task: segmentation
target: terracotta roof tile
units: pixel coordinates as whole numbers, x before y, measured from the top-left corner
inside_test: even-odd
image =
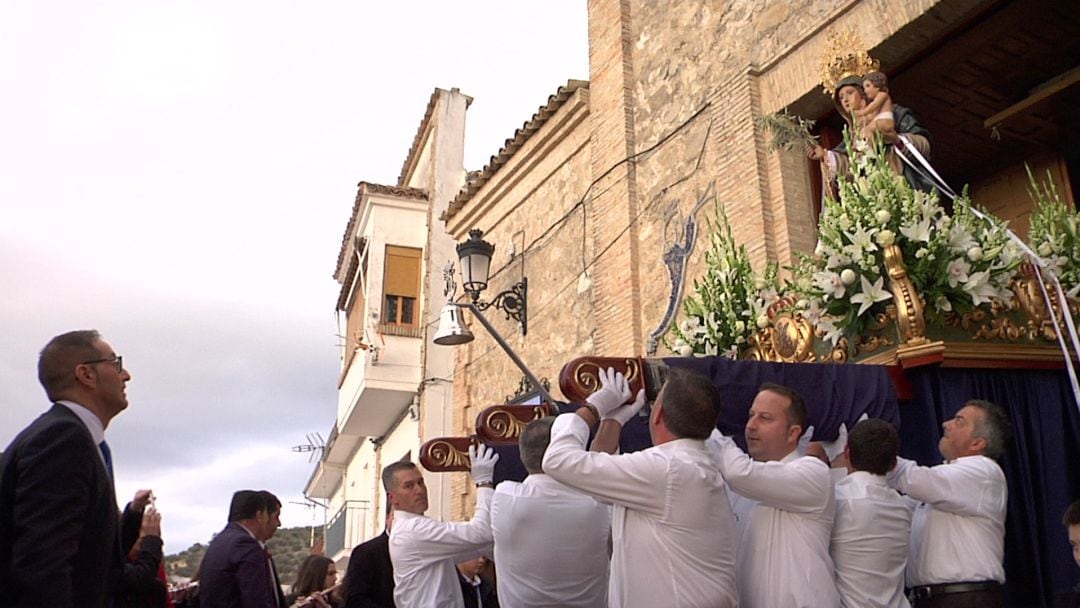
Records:
[[[345,261],[346,252],[348,248],[349,240],[355,229],[363,197],[368,194],[380,194],[404,198],[427,200],[428,196],[425,190],[414,188],[384,185],[361,181],[358,185],[358,189],[349,221],[342,239],[342,243],[333,277],[337,279]]]
[[[470,172],[466,184],[449,205],[440,218],[445,221],[453,217],[498,171],[562,106],[578,89],[588,89],[590,82],[571,79],[557,90],[539,110],[515,132],[513,137],[507,139],[502,149],[490,158],[489,162],[480,172]]]

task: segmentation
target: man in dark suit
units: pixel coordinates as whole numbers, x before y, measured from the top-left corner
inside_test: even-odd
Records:
[[[124,386],[132,377],[123,367],[122,360],[94,329],[69,332],[53,338],[39,354],[38,378],[54,406],[23,430],[4,451],[0,467],[0,607],[104,608],[117,590],[124,562],[119,516],[112,476],[111,453],[103,437],[109,422],[128,406]],[[149,491],[145,491],[124,522],[125,537],[134,540]]]
[[[393,592],[394,588],[393,570],[389,550],[389,534],[393,520],[392,508],[388,507],[384,533],[354,548],[351,554],[345,578],[346,600],[345,608],[394,608]]]
[[[265,544],[274,534],[280,525],[281,504],[275,495],[266,491],[241,490],[235,493],[231,501],[228,524],[209,544],[199,570],[201,608],[287,608],[287,604],[281,586],[276,567]]]

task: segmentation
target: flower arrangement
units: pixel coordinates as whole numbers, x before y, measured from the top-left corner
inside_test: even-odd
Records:
[[[1080,292],[1080,223],[1080,212],[1071,210],[1060,198],[1048,171],[1046,183],[1041,184],[1037,182],[1029,167],[1027,167],[1030,186],[1029,193],[1036,205],[1031,217],[1029,239],[1032,247],[1038,255],[1048,262],[1049,269],[1057,276],[1068,297],[1073,298]]]
[[[840,338],[859,334],[873,318],[882,313],[891,300],[884,259],[887,246],[899,246],[906,264],[908,277],[925,300],[925,313],[930,320],[939,320],[949,313],[961,314],[995,299],[1008,303],[1013,296],[1008,286],[1022,260],[1019,248],[1009,240],[1005,222],[991,216],[978,217],[966,192],[954,200],[954,216],[947,215],[936,194],[914,190],[902,176],[896,174],[887,162],[883,146],[872,147],[864,141],[847,142],[852,154],[852,178],[839,180],[838,200],[825,199],[819,223],[820,236],[814,257],[801,256],[792,272],[794,279],[791,284],[803,309],[803,315],[835,346]]]
[[[676,339],[668,347],[682,356],[722,355],[734,359],[747,344],[748,338],[759,329],[767,325],[766,308],[778,299],[778,266],[774,263],[768,264],[763,275],[758,278],[752,269],[746,247],[736,245],[725,213],[719,208],[710,223],[710,248],[705,252],[706,273],[702,279],[694,281],[694,294],[684,298],[683,306],[686,318],[671,330]]]

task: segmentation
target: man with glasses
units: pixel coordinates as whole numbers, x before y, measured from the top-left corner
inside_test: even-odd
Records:
[[[124,562],[121,537],[121,522],[115,496],[111,454],[104,435],[109,422],[128,406],[124,387],[132,377],[123,367],[122,360],[94,329],[66,333],[52,339],[40,353],[37,376],[54,406],[26,427],[4,451],[0,466],[0,607],[102,608],[109,605],[118,585]],[[140,491],[123,518],[123,538],[131,542],[138,534],[143,509],[149,501],[150,491]]]

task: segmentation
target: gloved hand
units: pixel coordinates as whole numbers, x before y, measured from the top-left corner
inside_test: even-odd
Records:
[[[634,402],[620,406],[608,413],[601,416],[601,420],[609,419],[617,421],[621,426],[625,426],[628,421],[645,405],[645,389],[640,389]]]
[[[802,456],[806,455],[807,446],[812,440],[814,432],[814,425],[809,425],[805,430],[803,434],[798,441],[796,450],[798,455]]]
[[[823,447],[830,462],[834,460],[841,454],[842,454],[847,443],[847,430],[846,423],[841,423],[836,440],[829,442],[822,442]]]
[[[830,462],[834,460],[844,451],[847,441],[848,430],[845,423],[841,423],[839,430],[838,437],[835,441],[822,443]],[[864,412],[857,421],[858,422],[868,419],[868,415]]]
[[[495,465],[499,459],[498,454],[491,448],[483,444],[471,445],[469,449],[469,454],[471,462],[470,474],[476,484],[493,482]]]
[[[602,387],[587,397],[586,402],[595,407],[601,419],[607,417],[617,408],[628,402],[632,396],[628,382],[623,374],[610,367],[606,370],[601,369],[598,374]]]

